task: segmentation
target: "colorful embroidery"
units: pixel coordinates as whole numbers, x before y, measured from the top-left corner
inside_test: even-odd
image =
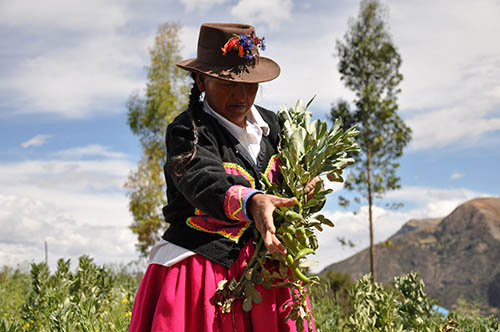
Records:
[[[197,209],[196,208],[195,214],[197,215],[187,218],[186,222],[188,226],[197,230],[209,233],[215,233],[225,237],[238,243],[240,237],[244,232],[250,225],[250,221],[227,222],[222,220],[216,219],[211,217]]]
[[[234,189],[230,190],[229,197],[235,197],[236,195],[239,204],[236,204],[237,208],[231,212],[231,199],[227,199],[227,207],[226,212],[231,215],[227,216],[233,220],[238,220],[237,215],[237,213],[243,210],[243,203],[241,197],[241,188],[237,186],[230,187]]]
[[[254,194],[260,191],[243,186],[239,185],[234,185],[229,188],[226,192],[224,201],[225,213],[228,218],[234,220],[250,220],[246,212],[246,204],[248,199]]]
[[[250,184],[251,188],[255,188],[255,179],[251,176],[249,172],[247,171],[241,166],[235,163],[225,162],[223,163],[226,173],[229,174],[236,175],[240,175],[244,177]]]
[[[246,229],[250,226],[251,222],[249,219],[245,209],[246,203],[249,197],[256,192],[259,192],[255,189],[255,179],[243,167],[235,163],[225,162],[223,164],[227,174],[239,175],[246,179],[250,184],[251,188],[240,185],[231,186],[226,192],[224,202],[224,211],[227,217],[234,221],[229,221],[221,220],[211,217],[198,209],[195,209],[195,215],[187,218],[186,222],[188,226],[197,230],[209,233],[215,233],[237,242]]]

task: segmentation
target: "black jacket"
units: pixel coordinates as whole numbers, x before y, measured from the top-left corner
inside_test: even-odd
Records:
[[[257,109],[270,128],[269,136],[262,136],[260,153],[256,164],[237,139],[233,136],[213,117],[200,108],[195,110],[189,109],[180,114],[168,127],[166,135],[167,157],[164,168],[167,187],[168,205],[163,208],[165,219],[170,225],[163,236],[165,240],[193,251],[228,268],[232,265],[251,236],[253,224],[246,214],[245,205],[248,198],[260,189],[260,173],[269,174],[272,169],[276,170],[276,156],[280,129],[276,115],[272,112],[259,107]],[[173,175],[172,166],[175,157],[191,151],[194,137],[191,122],[193,118],[197,126],[198,138],[196,155],[186,168],[185,174],[179,177]]]

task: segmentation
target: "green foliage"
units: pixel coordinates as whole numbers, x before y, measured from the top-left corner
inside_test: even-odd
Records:
[[[17,273],[5,276],[11,286],[19,283],[20,278],[24,287],[19,289],[14,289],[3,282],[0,291],[14,297],[22,296],[24,301],[16,303],[16,308],[2,308],[3,313],[0,322],[0,331],[127,331],[130,318],[133,300],[136,292],[138,281],[134,276],[120,273],[114,273],[104,267],[100,267],[93,263],[92,259],[86,256],[81,256],[75,273],[70,271],[70,261],[59,259],[55,274],[51,274],[46,263],[32,264],[31,271],[31,286],[24,281],[29,280],[27,274],[21,279]]]
[[[162,176],[162,169],[165,158],[164,139],[166,126],[172,121],[177,114],[185,108],[187,104],[188,86],[185,73],[174,64],[181,60],[180,51],[180,25],[173,23],[166,23],[159,27],[154,46],[150,51],[151,64],[148,71],[148,79],[145,96],[141,96],[136,92],[131,95],[128,102],[128,124],[132,132],[138,136],[142,147],[142,157],[138,165],[138,169],[130,174],[125,186],[129,191],[130,202],[129,208],[134,217],[134,221],[130,228],[138,237],[137,248],[145,256],[149,248],[159,239],[163,221],[161,209],[166,203],[165,196],[165,182]]]
[[[435,330],[436,326],[425,321],[432,321],[433,315],[432,308],[437,302],[428,298],[424,290],[424,284],[419,275],[415,273],[412,273],[407,275],[395,277],[394,287],[400,294],[397,304],[398,309],[398,313],[402,322],[402,325],[405,330],[423,331],[427,331],[431,332]]]
[[[446,332],[500,332],[500,323],[497,317],[492,316],[486,317],[474,316],[470,316],[462,315],[456,312],[451,312],[446,323],[442,328],[441,331]]]
[[[30,274],[4,267],[0,275],[0,332],[18,332],[23,331],[46,332],[61,331],[104,332],[127,331],[133,302],[140,276],[121,270],[115,270],[95,265],[89,257],[81,256],[76,272],[70,272],[68,260],[59,260],[57,271],[51,274],[45,264],[33,264]],[[428,298],[424,291],[424,285],[417,273],[396,277],[393,288],[377,284],[372,284],[368,275],[353,284],[348,275],[331,272],[321,278],[318,286],[311,289],[310,300],[317,332],[399,331],[416,332],[430,331],[435,332],[500,332],[499,318],[492,317],[471,316],[452,311],[447,318],[433,312],[431,308],[435,301]]]
[[[351,20],[343,42],[338,40],[336,47],[339,60],[338,69],[347,88],[354,91],[353,110],[347,101],[341,100],[331,108],[331,120],[342,118],[347,126],[357,125],[360,134],[356,137],[361,152],[354,156],[356,163],[346,178],[345,189],[359,193],[353,200],[358,203],[368,202],[369,208],[372,274],[375,279],[372,215],[372,206],[376,200],[381,200],[387,191],[400,188],[400,178],[395,174],[400,164],[395,160],[402,156],[403,149],[411,140],[411,130],[397,114],[397,97],[400,91],[398,86],[403,77],[399,70],[401,63],[401,58],[387,31],[383,8],[377,0],[362,0],[357,20]],[[346,208],[351,201],[339,196],[339,203]],[[398,207],[397,203],[388,207]]]
[[[341,331],[340,327],[344,326],[346,322],[346,318],[350,313],[352,304],[350,299],[349,292],[352,286],[352,282],[350,276],[346,274],[330,271],[326,275],[321,278],[318,286],[310,288],[310,300],[316,328],[322,331]]]
[[[24,273],[19,269],[13,269],[5,265],[0,273],[0,332],[7,331],[16,331],[20,328],[21,314],[19,309],[23,304],[28,293],[30,282],[29,274]]]
[[[397,114],[397,96],[400,91],[397,87],[402,79],[402,74],[398,71],[402,61],[386,29],[381,4],[374,0],[362,1],[358,19],[350,22],[350,29],[345,36],[345,42],[337,41],[337,53],[340,61],[338,66],[341,77],[347,87],[355,92],[356,97],[354,101],[355,109],[350,110],[350,105],[345,101],[340,101],[331,110],[331,120],[341,117],[347,126],[357,125],[360,132],[356,139],[362,152],[356,156],[356,172],[352,172],[346,182],[346,188],[358,190],[362,196],[367,199],[367,185],[371,186],[374,198],[381,198],[386,191],[400,188],[399,180],[394,173],[399,166],[394,160],[402,155],[403,149],[411,139],[411,131]],[[369,176],[371,183],[367,183]]]
[[[487,332],[500,331],[499,319],[492,317],[466,316],[453,312],[447,318],[437,313],[433,312],[432,308],[436,301],[427,297],[424,290],[424,284],[418,274],[412,273],[407,275],[399,276],[394,279],[394,287],[389,287],[376,283],[372,283],[370,275],[365,276],[351,286],[348,282],[341,283],[342,289],[341,293],[349,293],[348,301],[339,296],[339,291],[329,291],[327,287],[322,287],[323,291],[314,290],[311,294],[311,304],[315,319],[316,328],[318,332],[347,332],[362,331],[377,332],[382,331],[431,332],[462,332],[476,331]],[[321,282],[323,286],[336,279],[342,280],[342,274],[332,274],[324,276]]]
[[[142,256],[145,256],[149,248],[153,246],[160,238],[160,232],[162,224],[164,220],[161,209],[166,203],[165,196],[165,183],[159,159],[159,155],[151,153],[144,153],[137,166],[137,170],[129,174],[128,180],[126,186],[129,190],[129,209],[134,217],[134,222],[129,226],[133,233],[137,234],[138,240],[136,246],[139,250]]]
[[[453,307],[454,311],[462,315],[467,316],[479,317],[480,315],[480,306],[478,302],[476,301],[468,302],[464,297],[460,296]]]

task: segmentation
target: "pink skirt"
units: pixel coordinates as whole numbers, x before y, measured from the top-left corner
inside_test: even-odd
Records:
[[[236,302],[232,309],[233,313],[223,314],[217,306],[213,304],[211,300],[215,293],[219,281],[237,279],[242,275],[245,263],[252,255],[255,246],[251,242],[242,250],[240,256],[229,270],[219,264],[213,262],[199,255],[189,257],[169,267],[155,264],[149,265],[137,292],[133,308],[129,332],[161,331],[212,332],[248,332],[252,331],[281,332],[296,332],[295,322],[291,320],[285,321],[288,310],[281,308],[283,304],[291,300],[291,295],[288,288],[277,288],[265,289],[257,284],[257,289],[262,295],[263,300],[259,305],[254,305],[249,313],[242,310],[241,301]],[[307,321],[304,321],[305,331],[309,331]],[[316,330],[313,325],[312,332]]]

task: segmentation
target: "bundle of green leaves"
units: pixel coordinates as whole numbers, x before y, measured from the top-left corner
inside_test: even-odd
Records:
[[[263,175],[261,180],[266,193],[282,197],[294,197],[298,200],[295,206],[277,208],[274,213],[274,220],[278,236],[288,252],[284,256],[277,253],[269,254],[258,231],[254,231],[256,246],[254,254],[246,266],[244,275],[238,280],[225,280],[220,283],[215,297],[217,304],[222,307],[223,312],[228,312],[236,299],[243,299],[243,310],[250,311],[253,303],[259,304],[262,298],[255,286],[261,284],[264,288],[279,287],[290,287],[293,300],[285,304],[289,309],[288,319],[294,320],[299,331],[304,330],[304,319],[311,324],[311,315],[307,301],[307,287],[319,282],[317,277],[308,277],[305,271],[316,262],[305,257],[314,254],[318,247],[316,231],[322,231],[324,225],[334,227],[333,222],[319,212],[322,208],[331,189],[324,190],[321,181],[317,182],[312,195],[306,190],[306,186],[316,177],[325,176],[331,181],[342,182],[342,170],[355,161],[347,155],[359,150],[354,139],[358,131],[353,127],[345,131],[342,127],[342,119],[336,119],[333,126],[329,130],[326,121],[318,120],[312,121],[312,114],[306,110],[312,100],[306,106],[300,99],[293,108],[280,107],[278,115],[282,129],[279,148],[280,170],[282,180],[278,183],[272,183]]]

